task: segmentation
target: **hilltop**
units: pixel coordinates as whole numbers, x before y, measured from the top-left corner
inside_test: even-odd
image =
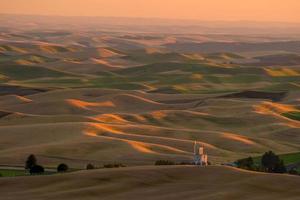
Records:
[[[4,200],[15,199],[13,200],[24,199],[71,199],[75,200],[86,199],[138,199],[199,199],[203,200],[210,199],[247,199],[255,200],[263,199],[267,200],[276,199],[297,200],[300,194],[298,188],[300,181],[298,177],[286,175],[267,174],[244,171],[232,168],[219,166],[203,168],[188,166],[175,166],[171,167],[138,167],[118,169],[96,170],[78,172],[60,175],[47,176],[8,178],[4,178],[0,179],[0,188],[1,198]]]

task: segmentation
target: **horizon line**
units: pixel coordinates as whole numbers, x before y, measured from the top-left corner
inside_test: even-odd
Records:
[[[42,17],[52,17],[73,18],[97,18],[126,19],[130,19],[151,20],[165,20],[174,21],[179,20],[179,21],[200,22],[210,22],[231,23],[240,23],[244,22],[253,23],[258,23],[262,24],[267,23],[273,23],[288,24],[299,25],[300,23],[300,22],[288,21],[268,21],[248,20],[224,20],[220,19],[214,20],[205,20],[189,18],[172,18],[152,17],[142,17],[122,16],[111,16],[91,15],[63,15],[43,14],[38,14],[18,13],[0,13],[0,15],[15,16],[21,16]]]

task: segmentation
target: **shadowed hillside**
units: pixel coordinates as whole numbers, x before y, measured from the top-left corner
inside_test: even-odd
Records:
[[[86,199],[142,199],[202,199],[229,199],[237,200],[242,198],[252,200],[261,199],[270,200],[283,198],[287,200],[294,200],[298,199],[299,193],[298,186],[300,182],[299,178],[294,176],[265,174],[245,171],[224,167],[212,167],[204,168],[181,166],[179,167],[140,167],[123,169],[103,170],[80,172],[62,175],[57,175],[42,177],[21,177],[13,179],[0,179],[1,186],[0,190],[3,200],[16,199],[51,199],[55,198],[62,199],[73,199],[77,200]]]

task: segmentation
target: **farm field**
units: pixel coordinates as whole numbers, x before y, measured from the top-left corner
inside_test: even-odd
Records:
[[[257,161],[263,153],[271,150],[279,155],[286,165],[300,167],[300,38],[297,34],[291,35],[244,34],[240,35],[216,33],[211,35],[205,32],[186,33],[180,25],[175,33],[158,31],[154,26],[133,30],[130,25],[97,25],[87,23],[69,24],[65,27],[57,25],[50,20],[41,24],[39,20],[26,24],[9,15],[0,20],[0,85],[0,166],[9,166],[0,170],[0,193],[3,200],[32,199],[138,199],[196,199],[201,194],[201,199],[285,199],[296,200],[299,196],[299,177],[289,175],[269,174],[247,171],[223,166],[239,159],[251,156]],[[29,154],[34,154],[40,164],[54,172],[60,163],[64,163],[77,172],[44,176],[29,176],[24,170],[8,168],[14,166],[23,167]],[[190,164],[194,159],[194,146],[195,140],[203,147],[211,166],[201,168],[196,166],[154,166],[156,160]],[[109,166],[119,165],[125,167],[118,169],[102,169],[104,165]],[[87,164],[92,164],[101,169],[86,171]],[[32,18],[24,16],[24,21]],[[179,191],[175,195],[170,191]],[[158,189],[163,193],[157,194]]]
[[[300,72],[297,66],[299,51],[293,48],[290,52],[271,52],[245,56],[247,51],[252,52],[250,47],[238,52],[186,52],[168,45],[175,42],[180,44],[183,37],[202,42],[189,35],[160,35],[134,34],[114,33],[110,35],[102,32],[90,33],[67,32],[63,34],[53,31],[20,32],[17,36],[7,31],[1,35],[0,47],[1,51],[0,72],[1,78],[0,105],[1,110],[0,129],[1,135],[0,164],[22,165],[27,155],[34,152],[44,164],[53,167],[58,162],[67,162],[77,168],[83,168],[87,162],[93,162],[99,165],[112,162],[121,162],[129,166],[153,164],[157,160],[162,159],[173,160],[177,162],[192,160],[193,142],[198,140],[206,148],[212,163],[219,164],[233,161],[246,156],[257,156],[270,149],[280,154],[300,151],[299,123],[298,119],[300,91]],[[273,56],[278,63],[265,65]],[[199,35],[201,39],[209,40],[211,36]],[[276,41],[272,45],[280,47],[280,42]],[[83,43],[85,37],[93,38]],[[295,63],[288,63],[292,57]],[[21,40],[20,35],[27,38]],[[245,43],[248,36],[243,37]],[[256,45],[264,45],[258,41]]]

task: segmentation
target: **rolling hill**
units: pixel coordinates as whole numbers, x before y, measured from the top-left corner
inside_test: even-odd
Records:
[[[72,173],[68,174],[39,177],[30,177],[6,178],[0,179],[1,186],[0,190],[3,200],[17,199],[51,199],[55,198],[60,199],[72,199],[76,200],[85,199],[142,199],[184,199],[199,199],[203,200],[210,199],[248,199],[255,200],[263,199],[267,200],[283,198],[287,200],[294,200],[298,199],[299,193],[298,187],[300,180],[298,177],[285,175],[276,175],[248,172],[225,167],[212,167],[204,168],[180,166],[174,167],[141,167],[107,170],[96,170]]]
[[[253,173],[219,166],[249,156],[257,157],[270,150],[283,155],[300,152],[299,117],[300,82],[298,37],[290,41],[275,37],[198,34],[162,34],[125,31],[90,30],[80,29],[61,30],[41,28],[29,31],[20,27],[16,32],[6,30],[0,37],[0,165],[23,167],[26,157],[30,154],[35,154],[41,164],[48,168],[54,168],[60,163],[66,163],[73,169],[84,169],[89,162],[99,166],[115,163],[122,163],[129,168],[77,172],[60,175],[37,177],[0,178],[0,191],[3,199],[29,198],[34,199],[83,199],[148,198],[147,193],[154,199],[181,198],[198,199],[200,194],[202,199],[275,199],[279,197],[283,199],[297,199],[298,191],[296,187],[299,179],[290,176]],[[189,163],[193,160],[193,145],[197,140],[205,149],[213,166],[206,168],[198,168],[190,166],[160,167],[149,167],[159,160]]]

